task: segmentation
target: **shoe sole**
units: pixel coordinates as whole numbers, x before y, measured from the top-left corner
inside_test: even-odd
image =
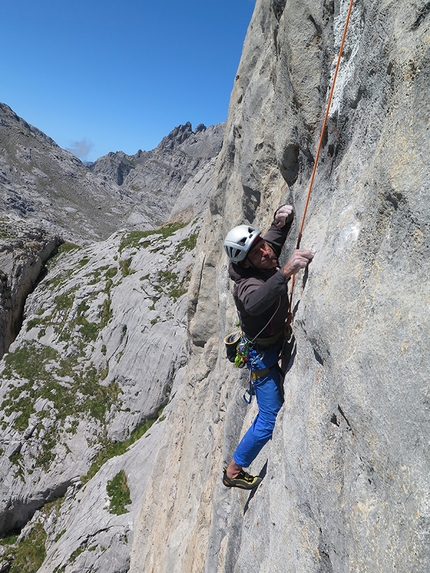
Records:
[[[252,484],[251,484],[244,482],[239,481],[235,484],[233,480],[226,482],[224,478],[223,480],[223,485],[230,488],[234,487],[246,490],[252,490],[258,487],[262,480],[261,478],[257,478],[256,482]]]

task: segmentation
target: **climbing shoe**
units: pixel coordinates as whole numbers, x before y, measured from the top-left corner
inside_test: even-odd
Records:
[[[261,482],[263,478],[259,477],[253,476],[242,470],[239,473],[235,478],[228,478],[226,471],[226,468],[224,468],[223,480],[223,484],[227,487],[235,487],[247,490],[251,490],[257,487]]]

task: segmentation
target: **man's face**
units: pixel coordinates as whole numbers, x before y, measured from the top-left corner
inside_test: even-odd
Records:
[[[263,270],[268,270],[276,267],[278,263],[275,254],[273,250],[266,241],[260,240],[249,252],[244,262],[243,266],[247,268],[252,265],[258,269]]]

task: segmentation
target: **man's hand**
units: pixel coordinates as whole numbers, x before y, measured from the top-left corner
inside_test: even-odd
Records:
[[[283,205],[277,209],[274,219],[275,223],[277,227],[282,227],[288,222],[293,221],[294,213],[292,205]]]
[[[288,279],[295,274],[300,270],[305,268],[312,260],[314,256],[313,252],[307,249],[296,249],[293,254],[284,266],[283,269],[284,274]]]

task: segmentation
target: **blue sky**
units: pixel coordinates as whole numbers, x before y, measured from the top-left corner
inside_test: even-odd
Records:
[[[1,64],[0,101],[7,104],[21,117],[54,139],[59,146],[73,150],[83,159],[91,161],[111,151],[123,151],[128,154],[152,149],[176,126],[190,121],[195,128],[200,122],[208,126],[227,120],[228,104],[246,33],[256,0],[219,0],[213,1],[181,0],[102,0],[4,0],[1,10],[2,30],[0,36]]]

